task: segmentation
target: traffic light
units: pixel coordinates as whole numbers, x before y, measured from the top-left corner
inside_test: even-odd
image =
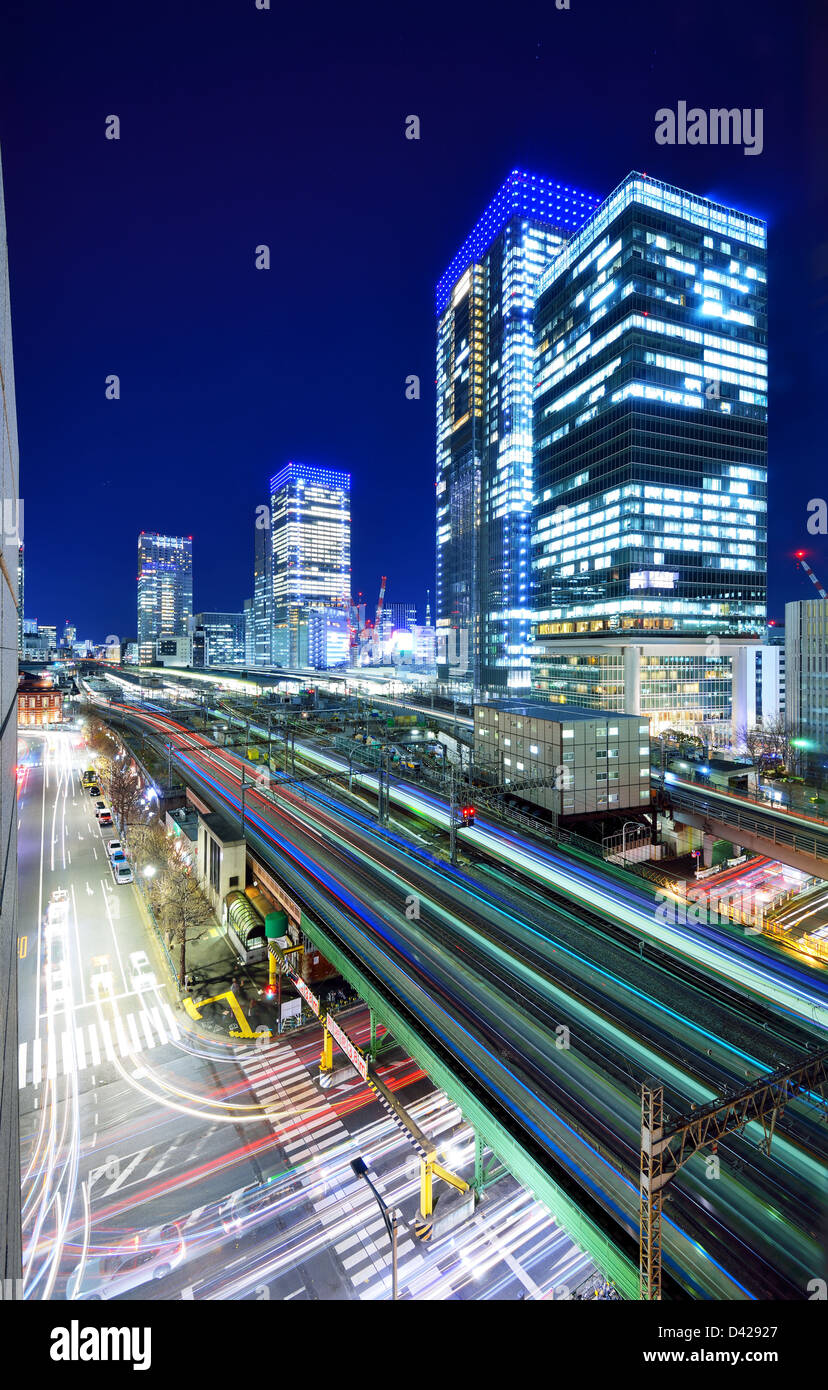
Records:
[[[465,806],[461,808],[461,822],[464,827],[475,825],[475,808],[472,806]]]

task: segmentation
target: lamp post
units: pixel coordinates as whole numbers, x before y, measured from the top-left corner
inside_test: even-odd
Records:
[[[364,1178],[378,1203],[391,1244],[392,1254],[392,1300],[398,1301],[397,1253],[397,1213],[395,1208],[389,1210],[369,1176],[367,1166],[363,1158],[359,1156],[351,1161],[351,1167],[355,1176]]]

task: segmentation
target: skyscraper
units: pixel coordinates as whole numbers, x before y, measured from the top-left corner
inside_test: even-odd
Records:
[[[272,663],[273,597],[272,541],[270,529],[260,524],[262,518],[257,515],[254,536],[253,639],[254,643],[253,664],[258,667],[269,667]]]
[[[154,660],[154,644],[162,634],[173,636],[187,636],[189,621],[192,616],[192,537],[174,537],[142,532],[138,539],[138,634],[139,658],[142,663]]]
[[[350,598],[350,473],[290,461],[270,480],[273,601],[273,662],[283,666],[307,665],[307,615],[310,607],[348,605]]]
[[[18,648],[22,643],[18,607],[21,584],[17,573],[21,550],[16,521],[10,526],[7,520],[17,516],[19,493],[19,467],[11,325],[7,243],[2,171],[0,166],[0,378],[3,406],[0,418],[0,488],[2,495],[3,533],[0,539],[2,567],[0,578],[0,847],[0,1001],[0,1223],[0,1279],[19,1279],[22,1274],[22,1252],[20,1198],[20,1160],[16,1066],[17,1048],[17,816],[16,793]]]
[[[494,693],[526,692],[530,684],[530,521],[533,493],[532,414],[533,303],[536,278],[598,204],[598,199],[568,186],[516,170],[510,174],[450,264],[437,287],[437,566],[435,615],[438,638],[438,673],[442,679]]]
[[[786,715],[787,724],[798,748],[801,769],[822,786],[825,775],[824,771],[828,758],[828,599],[817,598],[786,603],[785,611],[785,645]]]
[[[618,632],[676,636],[763,634],[765,621],[767,494],[767,342],[766,231],[763,221],[634,172],[622,182],[543,273],[536,290],[534,432],[536,500],[531,528],[537,639]]]

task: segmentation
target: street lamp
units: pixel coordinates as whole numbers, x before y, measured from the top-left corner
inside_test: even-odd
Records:
[[[352,1160],[350,1165],[355,1176],[364,1178],[371,1190],[380,1208],[384,1223],[391,1242],[392,1254],[392,1300],[398,1301],[397,1259],[397,1213],[395,1208],[389,1209],[371,1180],[366,1163],[362,1157],[358,1157]]]
[[[155,865],[151,864],[147,864],[142,871],[145,878],[150,879],[154,877],[157,871]]]

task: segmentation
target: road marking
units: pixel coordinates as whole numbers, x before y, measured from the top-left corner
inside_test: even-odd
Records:
[[[115,1052],[108,1022],[104,1019],[100,1019],[100,1023],[101,1033],[107,1058],[112,1061],[116,1060]]]
[[[28,939],[27,935],[18,937],[18,958],[22,960],[26,958],[27,954],[27,945]]]
[[[89,1031],[90,1047],[92,1055],[93,1066],[99,1066],[101,1063],[101,1054],[96,1029],[94,1023],[89,1025]]]
[[[63,1068],[64,1075],[70,1074],[74,1069],[74,1056],[72,1046],[72,1033],[68,1029],[63,1032],[62,1039],[62,1046]]]
[[[47,1064],[46,1073],[47,1079],[54,1079],[57,1074],[57,1058],[55,1034],[50,1028],[47,1038]]]
[[[132,1051],[139,1052],[142,1050],[142,1044],[139,1036],[134,1014],[131,1013],[126,1016],[126,1024],[130,1039]]]
[[[78,1069],[84,1069],[87,1064],[82,1032],[80,1028],[75,1028],[75,1048],[77,1060]]]
[[[145,1010],[142,1010],[139,1016],[141,1024],[147,1043],[148,1048],[153,1048],[156,1044],[154,1034],[153,1034],[149,1018]]]
[[[138,1151],[134,1158],[110,1185],[105,1191],[103,1195],[106,1197],[117,1191],[123,1184],[140,1162],[143,1157],[151,1151],[151,1146]]]
[[[151,1006],[148,1011],[153,1022],[160,1036],[162,1044],[169,1041],[166,1032],[164,1028],[159,1009],[155,1006]]]
[[[117,1039],[121,1054],[124,1057],[129,1056],[131,1050],[129,1042],[124,1029],[120,1014],[116,1012],[114,1016],[114,1022]]]
[[[94,896],[94,891],[90,885],[88,881],[86,881],[86,890],[88,896]]]
[[[18,1067],[19,1089],[21,1089],[25,1086],[26,1070],[26,1064],[27,1044],[24,1042],[19,1045]]]
[[[38,1084],[41,1079],[41,1039],[38,1035],[33,1042],[33,1058],[32,1062],[33,1074],[33,1083]]]
[[[163,1003],[162,1007],[172,1039],[177,1039],[180,1035],[174,1016],[168,1004]]]

